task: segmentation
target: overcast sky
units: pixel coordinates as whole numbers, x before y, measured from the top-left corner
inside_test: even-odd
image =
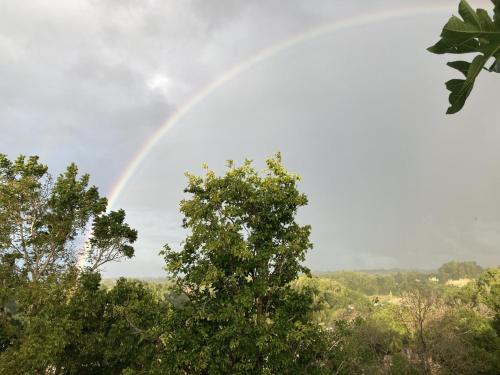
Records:
[[[457,115],[446,117],[447,95],[443,82],[454,75],[443,58],[427,53],[424,49],[435,42],[443,24],[456,9],[458,1],[362,0],[341,1],[109,0],[0,0],[0,151],[13,158],[19,154],[38,154],[55,174],[73,160],[106,195],[137,152],[174,112],[210,83],[260,51],[321,26],[383,12],[449,5],[449,12],[400,17],[328,33],[296,44],[261,62],[230,80],[200,102],[158,143],[116,201],[116,208],[126,208],[131,223],[140,231],[134,260],[108,267],[105,275],[162,276],[162,260],[157,254],[164,242],[177,247],[184,236],[177,207],[185,184],[184,171],[200,172],[203,161],[221,172],[225,160],[251,158],[261,167],[263,159],[280,150],[287,168],[304,176],[300,188],[309,195],[310,205],[300,212],[300,221],[312,224],[314,248],[306,262],[314,270],[404,267],[409,268],[433,268],[448,260],[475,260],[484,265],[500,264],[500,135],[499,76],[483,73],[465,109]],[[488,1],[472,1],[474,5],[490,6]]]

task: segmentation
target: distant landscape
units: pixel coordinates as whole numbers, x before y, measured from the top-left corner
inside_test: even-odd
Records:
[[[309,290],[313,296],[313,319],[330,333],[331,366],[340,374],[418,374],[422,372],[421,363],[423,354],[429,358],[429,371],[450,374],[496,374],[500,369],[500,314],[500,267],[485,269],[473,261],[451,261],[432,271],[406,271],[401,269],[327,272],[313,273],[312,278],[301,276],[292,285],[299,291]],[[172,300],[173,283],[166,278],[143,278],[136,281],[144,284],[158,299]],[[112,289],[119,279],[103,279],[103,288]]]

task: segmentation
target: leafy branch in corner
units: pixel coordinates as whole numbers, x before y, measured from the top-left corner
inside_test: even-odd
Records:
[[[447,111],[447,115],[459,112],[463,107],[472,90],[479,73],[483,70],[500,73],[500,0],[492,0],[494,7],[493,19],[484,8],[475,10],[465,0],[461,0],[459,6],[459,15],[462,17],[452,16],[443,28],[440,39],[434,46],[427,48],[430,52],[438,54],[462,54],[473,53],[477,54],[471,62],[465,61],[451,61],[446,64],[464,74],[465,79],[452,79],[446,82],[446,87],[450,91],[449,100],[450,106]],[[485,67],[493,57],[493,62],[489,67]]]

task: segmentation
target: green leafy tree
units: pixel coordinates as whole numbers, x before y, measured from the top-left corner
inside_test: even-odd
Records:
[[[106,263],[133,256],[134,250],[132,246],[138,233],[125,222],[125,212],[121,210],[106,213],[107,200],[99,195],[97,188],[89,185],[89,175],[78,175],[78,168],[73,163],[55,179],[48,172],[47,166],[40,163],[36,155],[28,158],[21,156],[12,162],[4,155],[0,155],[0,373],[53,374],[66,373],[98,373],[102,368],[115,369],[104,373],[120,373],[115,370],[125,363],[114,367],[106,361],[106,353],[118,353],[116,342],[130,334],[138,339],[132,347],[139,348],[139,336],[134,332],[126,319],[122,316],[122,337],[110,333],[105,324],[113,314],[109,314],[109,306],[115,306],[100,288],[100,275],[94,272]],[[87,263],[83,270],[76,268],[76,259],[85,250]],[[124,360],[133,363],[134,356],[129,353]],[[90,228],[93,232],[89,240],[85,240]]]
[[[157,365],[157,356],[161,348],[160,329],[164,317],[167,316],[168,308],[166,303],[155,298],[151,290],[140,282],[120,279],[113,288],[107,291],[100,288],[100,275],[95,273],[85,273],[84,278],[80,278],[79,287],[67,305],[67,312],[66,319],[70,320],[74,329],[58,359],[58,367],[64,370],[65,374],[119,374],[126,370],[131,371],[135,374],[149,374]]]
[[[457,307],[453,309],[448,309],[437,319],[430,322],[428,329],[428,338],[429,350],[434,362],[438,363],[442,374],[468,374],[472,375],[481,374],[498,374],[500,370],[500,338],[490,324],[490,320],[469,309]]]
[[[15,299],[15,295],[17,288],[21,285],[21,281],[15,270],[15,257],[4,256],[0,258],[0,353],[4,351],[18,338],[20,329],[20,322],[16,319],[17,307]]]
[[[432,373],[431,360],[431,355],[429,341],[429,332],[428,325],[434,318],[438,314],[442,304],[441,297],[437,290],[428,285],[421,284],[414,289],[403,293],[401,303],[399,307],[400,322],[404,324],[413,337],[414,344],[418,354],[422,372],[426,374]]]
[[[47,166],[40,163],[37,156],[28,157],[21,156],[12,162],[4,155],[0,154],[0,256],[10,255],[10,259],[16,259],[17,272],[32,281],[36,281],[49,275],[67,270],[75,265],[76,259],[82,250],[83,238],[89,226],[93,225],[93,235],[86,249],[89,267],[94,270],[108,262],[132,256],[134,251],[131,245],[137,239],[137,232],[124,222],[125,214],[122,210],[106,214],[107,199],[99,195],[98,189],[94,186],[89,186],[89,175],[78,176],[78,167],[74,164],[69,165],[66,170],[55,179],[49,174]]]
[[[160,333],[161,322],[168,312],[167,304],[157,299],[147,287],[138,282],[120,279],[113,289],[107,290],[100,287],[100,277],[98,273],[86,272],[79,274],[73,271],[56,278],[53,274],[46,280],[30,283],[24,288],[18,291],[17,300],[20,311],[31,311],[22,317],[23,325],[4,352],[0,352],[0,374],[119,374],[126,370],[135,374],[150,374],[158,363],[156,359],[161,348]]]
[[[227,173],[220,177],[208,169],[204,178],[187,173],[188,185],[185,191],[191,198],[181,201],[181,211],[184,215],[183,227],[190,231],[180,251],[173,251],[166,245],[164,252],[167,269],[175,281],[177,293],[186,295],[187,299],[173,311],[165,339],[164,371],[171,373],[214,374],[294,374],[320,372],[322,354],[328,349],[323,346],[321,330],[311,322],[311,294],[298,292],[289,285],[301,274],[310,272],[301,263],[312,246],[309,239],[310,227],[297,224],[295,217],[299,208],[307,204],[307,197],[296,189],[299,177],[286,171],[279,155],[267,160],[267,169],[261,173],[257,172],[248,160],[240,168],[229,162]]]
[[[365,317],[370,314],[374,305],[366,295],[356,291],[347,288],[335,280],[315,277],[311,278],[303,276],[291,284],[296,290],[303,292],[312,292],[313,298],[314,320],[328,329],[332,328],[337,320],[352,320],[358,317]]]
[[[400,350],[402,335],[394,329],[394,320],[386,321],[379,316],[374,316],[367,319],[358,318],[350,321],[338,320],[329,332],[330,345],[331,349],[330,357],[333,374],[349,375],[354,374],[411,374],[419,372],[401,371],[402,367],[410,367],[405,357],[400,356]],[[397,364],[391,360],[398,356]]]
[[[499,73],[500,69],[500,0],[492,0],[494,7],[492,18],[485,9],[474,10],[465,0],[461,0],[459,6],[459,14],[461,18],[452,16],[443,28],[440,40],[433,46],[428,49],[431,53],[442,54],[467,54],[472,53],[476,55],[472,61],[456,61],[448,62],[447,65],[457,70],[464,75],[465,79],[452,79],[445,83],[450,92],[449,99],[450,106],[447,111],[448,114],[453,114],[461,110],[473,88],[477,77],[482,70]],[[494,60],[490,66],[486,67],[490,60]]]
[[[489,307],[493,315],[493,325],[495,328],[498,335],[500,336],[500,268],[492,268],[485,271],[477,280],[478,300],[482,303]]]
[[[438,276],[439,280],[445,282],[448,280],[453,280],[467,278],[476,278],[483,272],[483,268],[473,261],[463,262],[452,261],[444,264],[438,269]]]

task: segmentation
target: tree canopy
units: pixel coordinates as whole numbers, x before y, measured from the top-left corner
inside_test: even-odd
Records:
[[[71,164],[54,180],[46,165],[40,163],[37,156],[28,157],[20,156],[12,162],[4,155],[0,154],[0,257],[7,257],[13,261],[18,273],[34,281],[60,271],[64,271],[74,266],[79,256],[86,257],[88,268],[95,270],[110,261],[133,256],[134,251],[132,244],[137,240],[137,231],[131,228],[125,222],[125,212],[122,210],[106,213],[107,198],[101,197],[96,186],[89,186],[89,174],[79,176],[77,165]],[[92,235],[87,244],[85,236],[89,232],[92,225]]]
[[[307,197],[297,189],[298,176],[285,170],[281,163],[281,158],[278,154],[266,161],[267,168],[259,174],[247,160],[240,168],[229,162],[226,174],[220,177],[208,168],[204,177],[188,174],[188,185],[185,191],[191,197],[181,202],[181,211],[184,215],[183,226],[190,231],[180,251],[172,251],[169,246],[165,247],[166,270],[174,277],[177,292],[187,296],[187,300],[176,310],[166,345],[168,356],[166,362],[171,373],[214,373],[293,374],[319,371],[318,362],[321,333],[310,321],[311,297],[292,288],[290,282],[309,270],[301,264],[307,251],[312,245],[309,239],[310,227],[296,222],[297,209],[307,204]]]

